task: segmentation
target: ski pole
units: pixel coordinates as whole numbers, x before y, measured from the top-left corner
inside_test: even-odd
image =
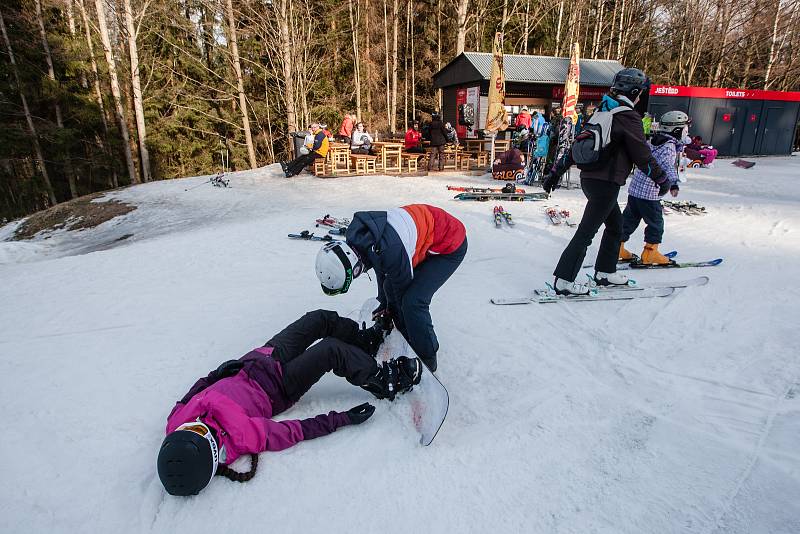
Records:
[[[211,182],[211,178],[206,181],[189,188],[186,188],[185,191],[186,192],[197,188],[207,183],[209,183]]]

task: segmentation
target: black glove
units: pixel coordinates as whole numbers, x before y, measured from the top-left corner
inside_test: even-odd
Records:
[[[542,186],[545,192],[549,194],[553,190],[559,187],[558,183],[558,179],[552,172],[548,172],[543,176],[542,181]]]
[[[216,380],[221,380],[221,379],[236,375],[244,366],[244,362],[237,360],[230,360],[221,364],[216,370],[211,372],[210,375]]]
[[[387,336],[392,330],[394,325],[392,316],[390,311],[386,308],[379,308],[374,310],[372,314],[373,321],[381,327],[385,331]]]
[[[357,425],[363,423],[372,416],[375,410],[374,406],[368,403],[364,403],[360,405],[352,408],[346,412],[351,424]]]
[[[376,356],[379,348],[383,342],[386,334],[385,330],[380,324],[376,323],[367,329],[366,323],[362,323],[361,329],[357,332],[354,344],[359,347],[372,357]]]
[[[670,188],[670,184],[668,180],[664,179],[664,181],[658,184],[659,188],[659,192],[658,193],[659,197],[666,195],[669,192]]]

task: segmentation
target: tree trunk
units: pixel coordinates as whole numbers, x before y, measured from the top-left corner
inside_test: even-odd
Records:
[[[557,25],[556,44],[555,53],[554,55],[559,58],[560,52],[560,47],[562,24],[563,18],[564,4],[564,0],[560,0],[559,11]]]
[[[101,139],[99,142],[101,149],[109,155],[108,148],[109,130],[101,87],[96,58],[93,51],[93,45],[88,17],[83,0],[76,0],[81,14],[90,59],[90,63],[92,70],[96,101],[100,110],[105,140],[105,144]],[[109,185],[115,188],[119,186],[116,169],[112,163],[112,172]]]
[[[437,72],[441,70],[442,47],[441,20],[442,15],[441,0],[437,1]],[[437,88],[437,109],[442,109],[442,90]]]
[[[95,0],[95,2],[101,38],[108,67],[112,93],[115,105],[115,113],[121,137],[123,138],[123,145],[130,182],[133,184],[141,183],[136,172],[130,147],[130,137],[124,111],[122,99],[113,51],[109,35],[107,22],[105,13],[104,0]]]
[[[712,81],[712,86],[719,86],[721,79],[723,65],[726,54],[727,41],[731,18],[730,13],[732,4],[726,1],[722,18],[723,27],[722,30],[722,41],[720,46],[719,57]]]
[[[524,21],[523,26],[523,45],[522,50],[524,55],[528,55],[528,44],[530,33],[530,0],[526,0],[525,9]]]
[[[7,33],[2,12],[0,10],[0,28],[9,56],[11,67],[18,89],[24,112],[29,129],[42,176],[45,184],[50,205],[55,205],[57,202],[55,194],[46,168],[44,156],[39,142],[37,133],[27,101],[23,91],[23,87],[18,73],[11,43]]]
[[[393,35],[392,58],[392,92],[390,116],[390,132],[394,133],[396,129],[397,99],[398,71],[399,64],[398,57],[398,44],[399,22],[399,0],[394,0],[393,19]]]
[[[276,12],[279,29],[279,36],[282,53],[282,67],[284,82],[284,97],[286,109],[287,127],[290,132],[296,132],[298,129],[296,108],[295,107],[294,84],[292,73],[293,72],[292,43],[290,38],[289,27],[288,4],[289,0],[279,0]]]
[[[360,67],[360,63],[358,41],[358,22],[359,18],[357,14],[354,14],[353,0],[348,0],[349,16],[352,31],[351,34],[352,38],[354,69],[354,81],[356,89],[356,110],[357,120],[361,121],[362,114],[361,105],[361,90]]]
[[[782,5],[782,0],[777,0],[777,5],[774,19],[770,50],[764,81],[764,90],[768,90],[770,86],[770,78],[772,69],[776,59],[776,47],[778,30]]]
[[[134,111],[137,128],[139,152],[142,177],[143,182],[147,182],[151,180],[149,153],[146,144],[146,128],[143,107],[143,97],[141,89],[140,79],[136,29],[134,23],[130,0],[123,0],[123,5],[125,16],[130,58],[130,66],[133,97]]]
[[[371,119],[373,109],[372,106],[371,86],[372,82],[372,63],[370,49],[370,32],[371,34],[370,19],[370,0],[365,0],[365,42],[365,54],[366,60],[365,64],[366,74],[366,81],[365,85],[366,93],[366,109]]]
[[[626,3],[625,0],[622,0],[621,6],[621,10],[619,22],[619,26],[617,46],[617,52],[616,59],[620,62],[622,58],[623,32],[623,24],[624,20]]]
[[[605,0],[600,0],[599,5],[600,3],[599,14],[595,26],[593,38],[592,57],[596,59],[599,51],[600,29],[603,24],[604,9],[605,5]]]
[[[387,124],[387,129],[391,123],[391,104],[390,81],[390,56],[389,51],[388,22],[388,11],[387,0],[384,0],[384,35],[385,41],[384,45],[385,59],[385,74],[386,102]]]
[[[245,138],[246,142],[250,167],[252,169],[257,168],[257,164],[248,114],[246,97],[244,91],[243,80],[238,49],[235,21],[232,3],[232,0],[227,0],[227,11],[230,35],[230,42],[234,69],[237,80],[237,88]]]
[[[456,55],[462,54],[465,50],[465,43],[467,28],[467,24],[468,0],[458,0],[457,9],[456,25],[457,29],[456,50]]]

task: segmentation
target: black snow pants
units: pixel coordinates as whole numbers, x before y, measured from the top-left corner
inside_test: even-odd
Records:
[[[282,364],[284,389],[292,402],[298,401],[325,373],[332,371],[338,376],[346,378],[353,385],[360,386],[366,383],[369,377],[377,372],[376,360],[355,344],[359,326],[354,320],[341,317],[333,311],[318,310],[307,313],[285,328],[265,344],[274,348],[271,356]],[[313,345],[318,340],[322,341]]]
[[[389,304],[395,325],[415,352],[432,371],[436,371],[439,345],[430,314],[430,306],[433,295],[450,277],[457,269],[464,259],[468,248],[466,235],[464,241],[456,250],[449,254],[429,256],[414,269],[414,276],[411,284],[402,296],[400,303]]]
[[[595,271],[610,273],[615,272],[622,232],[622,214],[617,201],[620,188],[616,183],[592,179],[581,179],[581,186],[584,194],[588,200],[581,220],[571,240],[562,254],[553,274],[559,279],[571,282],[575,280],[580,270],[588,248],[601,225],[605,225],[595,265]]]
[[[311,165],[316,158],[323,157],[313,151],[308,154],[302,155],[295,159],[290,162],[287,167],[287,171],[293,175],[297,175],[301,173],[307,165]]]

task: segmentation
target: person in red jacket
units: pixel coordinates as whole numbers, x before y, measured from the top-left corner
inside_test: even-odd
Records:
[[[406,131],[405,136],[404,150],[409,153],[426,153],[422,145],[422,134],[419,130],[419,121],[414,121],[409,129]]]
[[[532,122],[532,118],[529,112],[527,107],[523,107],[519,114],[517,115],[515,124],[517,127],[522,126],[530,130]]]

